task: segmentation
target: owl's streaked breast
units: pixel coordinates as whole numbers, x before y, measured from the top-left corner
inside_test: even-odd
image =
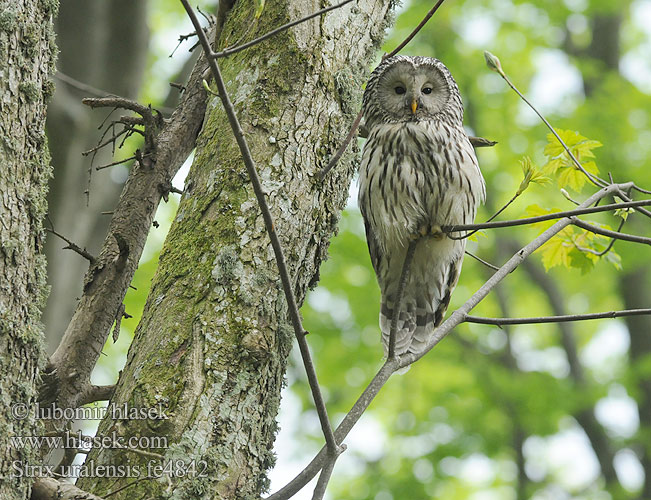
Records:
[[[474,218],[477,205],[484,198],[484,187],[473,149],[463,129],[438,121],[426,121],[376,125],[370,132],[363,154],[360,172],[360,187],[359,204],[364,216],[370,223],[375,236],[384,250],[397,245],[404,246],[406,239],[425,224],[451,225],[471,222]]]

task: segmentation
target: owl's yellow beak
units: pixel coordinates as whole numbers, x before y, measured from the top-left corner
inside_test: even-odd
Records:
[[[418,107],[418,103],[416,99],[413,99],[411,103],[411,109],[413,114],[415,114]]]

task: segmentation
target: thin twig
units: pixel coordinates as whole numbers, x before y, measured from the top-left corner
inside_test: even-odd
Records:
[[[422,20],[412,32],[391,52],[383,57],[383,59],[394,56],[408,44],[425,25],[438,9],[440,7],[444,0],[439,0],[436,4],[425,16]]]
[[[464,230],[489,229],[519,226],[568,217],[614,210],[626,208],[632,208],[651,205],[651,200],[640,200],[638,201],[627,202],[591,207],[583,208],[567,211],[559,212],[538,216],[506,221],[489,222],[485,223],[448,226],[441,227],[444,233],[451,233]]]
[[[95,167],[95,170],[99,171],[100,170],[107,168],[125,163],[132,160],[136,159],[136,155],[120,160],[107,164]]]
[[[114,135],[110,138],[105,141],[98,144],[94,147],[86,151],[82,152],[82,156],[87,156],[91,154],[94,154],[102,148],[110,144],[116,145],[114,144],[120,137],[124,135],[135,129],[133,127],[125,124],[123,130]],[[112,152],[114,155],[115,151]]]
[[[615,238],[612,238],[609,244],[603,251],[596,253],[597,257],[601,257],[608,253],[612,248],[616,240]],[[626,219],[622,219],[616,232],[620,232],[624,225],[626,221]]]
[[[361,109],[353,122],[350,130],[343,143],[329,162],[328,165],[321,170],[318,175],[319,179],[322,180],[336,165],[346,150],[349,144],[352,140],[356,133],[360,123],[363,116],[363,112]]]
[[[520,318],[496,318],[480,317],[467,315],[464,321],[470,323],[496,325],[496,326],[507,325],[535,324],[548,323],[555,323],[581,321],[598,319],[615,318],[640,315],[651,315],[651,308],[645,309],[637,309],[595,313],[551,316]]]
[[[356,134],[358,128],[363,116],[362,110],[360,110],[352,125],[350,130],[344,141],[326,167],[321,170],[318,175],[321,180],[334,168],[341,157]],[[425,25],[438,9],[444,0],[439,0],[435,6],[428,12],[416,28],[392,51],[384,56],[383,59],[394,56],[407,45]],[[482,146],[494,145],[493,141],[486,141]]]
[[[496,212],[486,221],[487,223],[493,220],[514,202],[523,191],[519,191],[504,205]],[[455,240],[459,240],[468,238],[473,235],[479,231],[479,228],[472,231],[461,236],[452,236],[451,234],[447,234],[449,238]]]
[[[209,49],[207,53],[212,58],[218,58],[225,57],[248,48],[276,35],[277,34],[288,29],[311,19],[322,15],[328,12],[339,8],[351,2],[353,0],[346,0],[340,3],[320,10],[300,19],[290,22],[275,29],[249,42],[233,47],[224,49],[219,52],[213,52]]]
[[[281,245],[276,232],[273,218],[265,198],[263,189],[251,153],[234,109],[231,102],[215,58],[208,57],[208,62],[230,125],[242,155],[254,192],[262,213],[266,229],[272,244],[283,288],[288,305],[289,314],[292,322],[305,368],[317,411],[328,449],[331,453],[335,453],[338,448],[329,419],[321,391],[318,384],[317,375],[305,337],[305,333],[295,299],[289,274]],[[205,53],[210,54],[210,45],[188,0],[180,0],[193,24]]]
[[[465,250],[465,254],[473,258],[487,267],[495,271],[499,270],[500,269],[496,266],[482,259],[476,255],[472,253],[467,250]]]
[[[651,190],[647,190],[639,187],[635,185],[634,184],[633,189],[634,189],[642,193],[647,194],[651,194]]]
[[[605,229],[581,220],[575,217],[571,217],[572,224],[582,228],[593,233],[598,234],[612,238],[617,239],[650,245],[651,245],[651,238],[628,234]]]
[[[45,230],[58,237],[67,243],[67,246],[63,249],[69,249],[77,253],[86,259],[92,264],[95,262],[96,258],[91,254],[87,252],[85,248],[83,249],[67,238],[54,230],[54,228],[45,228]]]
[[[498,58],[486,51],[484,54],[489,67],[500,75],[509,86],[536,114],[543,122],[556,138],[565,150],[579,170],[594,184],[598,187],[604,187],[608,185],[606,181],[589,173],[581,164],[563,140],[547,120],[538,110],[517,88],[510,80],[502,68]]]
[[[321,471],[317,484],[313,493],[312,500],[322,500],[325,494],[327,486],[332,474],[337,457],[336,455],[331,457]]]
[[[416,246],[419,240],[417,239],[411,241],[407,250],[403,264],[399,283],[393,307],[392,322],[391,320],[388,351],[388,359],[396,359],[395,348],[398,321],[400,316],[404,291],[409,275],[411,264],[415,251]]]
[[[135,485],[140,482],[147,480],[153,479],[157,478],[153,476],[144,476],[146,477],[141,477],[130,483],[128,483],[115,489],[104,495],[104,498],[108,498],[108,497],[118,493],[130,487]]]

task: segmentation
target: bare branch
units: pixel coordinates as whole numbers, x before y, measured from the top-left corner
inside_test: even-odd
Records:
[[[58,69],[54,76],[56,78],[67,85],[87,94],[102,98],[111,96],[118,97],[114,94],[105,90],[95,87],[80,81],[66,74],[59,70]],[[158,106],[157,109],[166,115],[171,115],[174,110],[175,109],[163,106]]]
[[[111,399],[115,391],[116,385],[95,385],[89,384],[86,388],[80,400],[80,405],[92,403],[99,401],[107,401]]]
[[[646,309],[638,309],[615,311],[606,312],[568,315],[550,316],[523,318],[490,318],[473,316],[467,315],[464,321],[469,323],[486,324],[499,326],[504,325],[536,324],[547,323],[555,323],[579,321],[584,321],[588,320],[614,318],[641,315],[651,315],[651,308]]]
[[[392,321],[390,327],[390,332],[388,350],[388,359],[395,359],[395,347],[397,328],[397,324],[400,316],[404,291],[409,275],[411,265],[417,244],[419,240],[417,239],[410,242],[406,253],[401,272],[400,280],[399,282],[393,307]]]
[[[322,500],[325,494],[327,486],[332,474],[337,457],[338,458],[339,454],[330,456],[327,462],[321,471],[317,484],[313,493],[312,500]],[[345,449],[344,445],[341,450]]]
[[[234,109],[231,102],[215,58],[209,57],[208,63],[217,87],[219,95],[244,161],[254,192],[262,213],[266,229],[271,241],[288,307],[289,313],[298,343],[317,411],[328,449],[331,453],[335,453],[338,448],[328,416],[324,401],[318,384],[317,375],[305,337],[305,333],[294,295],[282,248],[275,229],[273,218],[265,198],[264,193],[251,153]],[[210,45],[188,0],[180,0],[193,24],[205,54],[211,54]]]
[[[491,222],[450,226],[443,226],[442,231],[446,233],[450,233],[467,230],[488,229],[511,227],[536,223],[551,220],[587,214],[609,211],[618,209],[629,208],[651,205],[651,200],[641,200],[635,201],[611,204],[599,206],[583,208],[579,208],[574,210],[553,213],[539,216],[506,221]]]
[[[519,191],[505,204],[486,221],[488,223],[493,220],[507,208],[518,198],[522,191]],[[479,228],[460,236],[452,236],[451,234],[447,234],[449,238],[455,240],[459,240],[468,238],[473,235],[479,231]]]
[[[94,168],[98,171],[107,168],[125,163],[129,161],[137,159],[135,155],[134,155],[124,159],[107,164]]]
[[[201,84],[202,76],[206,69],[205,57],[199,59],[179,105],[170,119],[165,121],[154,116],[150,108],[118,98],[89,100],[87,104],[96,107],[119,105],[140,112],[155,122],[156,127],[150,131],[155,146],[146,143],[143,153],[145,164],[131,169],[119,203],[113,211],[107,237],[97,258],[87,273],[82,294],[61,342],[51,357],[40,388],[39,401],[46,403],[56,401],[60,407],[76,407],[84,397],[85,388],[90,385],[90,375],[115,321],[115,312],[121,303],[131,282],[161,198],[160,185],[166,185],[178,170],[193,148],[205,114],[206,96]],[[122,244],[116,237],[122,235]]]
[[[207,52],[211,58],[218,58],[225,57],[260,43],[265,40],[274,36],[281,32],[311,19],[322,15],[332,10],[338,9],[352,1],[353,0],[344,0],[343,2],[320,10],[302,18],[288,23],[277,28],[249,42],[230,48],[223,49],[222,51],[216,53],[211,51]]]
[[[318,175],[321,180],[334,168],[346,150],[349,144],[352,140],[357,132],[360,123],[363,116],[363,112],[361,109],[353,122],[350,130],[343,143],[329,162],[328,165],[321,170]]]
[[[95,262],[96,258],[91,254],[87,252],[85,248],[83,249],[73,242],[66,237],[55,231],[54,228],[45,228],[46,231],[58,237],[67,243],[67,246],[63,249],[69,249],[77,253],[86,259],[92,264]]]
[[[482,259],[476,255],[472,253],[467,250],[465,250],[465,254],[476,260],[491,269],[495,271],[499,270],[500,269],[496,266]]]
[[[394,56],[404,48],[416,35],[421,30],[442,4],[444,0],[439,0],[429,12],[425,16],[413,31],[392,51],[384,56],[383,59]]]
[[[104,496],[105,499],[124,490],[137,484],[143,481],[154,479],[158,479],[156,477],[147,475],[148,476],[141,477],[137,479],[130,483],[128,483],[113,490],[108,493]]]
[[[650,245],[651,245],[651,238],[649,238],[623,233],[601,228],[599,227],[581,220],[575,217],[571,217],[572,223],[575,225],[593,233],[598,234],[612,238],[617,239]]]
[[[114,108],[131,110],[137,113],[146,119],[153,119],[152,108],[141,104],[133,100],[116,96],[108,96],[110,97],[94,98],[86,98],[82,99],[82,103],[92,108],[112,107]]]

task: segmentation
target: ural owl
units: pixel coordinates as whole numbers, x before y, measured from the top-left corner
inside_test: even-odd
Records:
[[[452,239],[440,232],[442,226],[472,223],[479,203],[485,200],[485,186],[472,145],[462,126],[463,108],[458,87],[446,66],[436,58],[396,56],[385,60],[372,72],[363,97],[364,124],[369,135],[363,149],[359,180],[359,206],[364,217],[368,247],[382,295],[380,322],[385,355],[388,351],[390,327],[403,264],[410,241],[427,233],[416,246],[409,276],[403,295],[401,313],[397,324],[395,354],[416,353],[424,348],[434,328],[440,324],[458,280],[465,249],[465,239]]]

